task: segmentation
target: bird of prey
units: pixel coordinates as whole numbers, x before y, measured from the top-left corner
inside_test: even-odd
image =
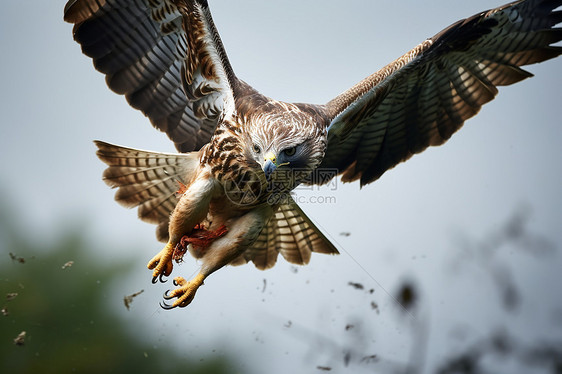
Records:
[[[164,294],[164,308],[187,307],[206,277],[226,265],[253,262],[260,270],[274,266],[279,253],[291,263],[307,264],[313,252],[332,254],[339,253],[290,197],[290,191],[300,184],[322,184],[337,176],[344,182],[358,181],[362,186],[375,181],[387,170],[429,147],[442,144],[499,92],[497,86],[510,85],[532,76],[520,66],[546,61],[561,54],[562,48],[554,45],[562,39],[562,29],[554,27],[562,21],[561,0],[520,0],[458,21],[323,105],[281,102],[262,95],[235,75],[215,26],[206,0],[69,0],[64,9],[64,20],[74,24],[73,35],[85,54],[93,59],[94,67],[104,74],[109,88],[125,97],[131,106],[143,112],[155,127],[169,135],[179,153],[169,154],[132,149],[97,141],[99,158],[109,166],[104,173],[104,179],[111,187],[117,187],[116,200],[128,207],[137,207],[140,219],[157,225],[157,238],[167,244],[147,263],[155,282],[171,275],[174,260],[179,260],[187,250],[202,262],[199,272],[190,282],[179,276],[173,280],[177,288]]]

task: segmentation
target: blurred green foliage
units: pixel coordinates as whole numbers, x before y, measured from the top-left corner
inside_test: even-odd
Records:
[[[231,366],[226,359],[206,360],[202,362],[197,358],[188,359],[161,345],[156,350],[148,338],[143,343],[132,336],[121,322],[109,309],[105,299],[109,293],[112,282],[121,278],[129,271],[126,264],[103,265],[90,257],[95,252],[78,233],[69,233],[48,244],[17,227],[3,208],[0,214],[0,333],[0,372],[5,373],[128,373],[157,373],[161,372],[204,373],[228,373]],[[25,330],[25,335],[17,345],[15,339]]]

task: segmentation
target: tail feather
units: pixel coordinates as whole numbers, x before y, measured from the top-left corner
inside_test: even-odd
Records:
[[[167,229],[169,217],[177,203],[176,191],[180,188],[181,184],[185,185],[189,184],[199,163],[198,152],[183,154],[160,153],[140,150],[118,146],[99,141],[94,141],[98,148],[97,155],[108,167],[103,174],[103,180],[113,188],[118,188],[115,197],[116,201],[128,208],[138,207],[138,215],[141,220],[158,225],[157,232],[157,239],[161,241],[167,241],[168,235]]]
[[[242,257],[237,259],[232,265],[236,265],[252,261],[258,269],[264,270],[275,265],[278,255],[281,254],[288,262],[301,265],[306,264],[310,261],[312,252],[328,254],[339,254],[335,247],[320,231],[292,199],[286,204],[282,204],[260,234],[253,246]]]

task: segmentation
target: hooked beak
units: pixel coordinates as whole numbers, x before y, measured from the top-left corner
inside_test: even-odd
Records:
[[[276,169],[277,168],[276,161],[277,161],[276,156],[272,153],[271,152],[266,155],[265,160],[263,167],[262,167],[266,177],[266,180],[269,181],[271,177],[271,176]]]

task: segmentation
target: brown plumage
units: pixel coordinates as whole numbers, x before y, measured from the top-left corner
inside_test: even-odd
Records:
[[[235,76],[212,20],[207,2],[203,0],[70,0],[65,7],[65,20],[74,24],[74,37],[99,71],[105,74],[108,86],[145,114],[155,127],[167,133],[182,155],[143,151],[97,142],[99,158],[108,165],[103,178],[111,187],[117,187],[116,200],[128,207],[138,206],[139,218],[158,225],[157,238],[168,243],[148,264],[155,280],[172,273],[172,254],[182,243],[197,242],[200,246],[189,251],[202,262],[200,273],[189,282],[180,277],[176,278],[179,288],[165,295],[167,299],[177,298],[170,307],[189,305],[206,276],[226,265],[253,262],[260,270],[273,266],[279,254],[292,263],[307,264],[313,252],[333,254],[338,252],[290,197],[290,191],[302,183],[324,183],[337,174],[345,181],[359,180],[362,185],[375,181],[387,170],[428,147],[442,144],[498,93],[497,86],[513,84],[532,75],[520,67],[550,59],[562,54],[562,49],[552,45],[562,39],[562,32],[555,26],[562,21],[562,12],[553,10],[562,4],[562,0],[521,0],[475,15],[452,25],[324,105],[282,103],[264,96]],[[179,185],[186,185],[181,194],[176,194]],[[190,236],[196,227],[197,238]]]

